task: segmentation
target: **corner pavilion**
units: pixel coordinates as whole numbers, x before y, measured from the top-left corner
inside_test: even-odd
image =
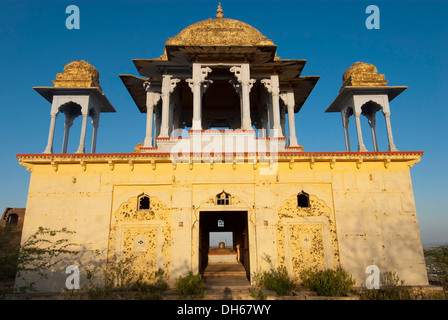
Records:
[[[339,94],[325,111],[341,113],[346,150],[335,152],[306,152],[300,144],[300,127],[296,133],[295,119],[320,77],[301,75],[307,60],[280,59],[276,54],[276,45],[253,27],[241,21],[225,18],[219,5],[216,17],[190,25],[165,42],[164,54],[158,58],[133,60],[139,75],[120,75],[122,81],[141,113],[146,114],[146,134],[131,153],[95,153],[100,114],[116,112],[100,87],[98,70],[85,61],[71,61],[53,82],[54,86],[33,88],[51,104],[51,118],[47,144],[42,154],[18,154],[19,163],[31,172],[22,243],[41,226],[56,230],[65,228],[75,232],[70,239],[84,247],[83,255],[67,258],[66,264],[48,271],[48,280],[36,283],[40,292],[60,292],[65,286],[67,265],[79,266],[82,284],[86,282],[86,272],[97,266],[109,271],[117,261],[130,261],[129,269],[148,280],[160,268],[171,285],[180,275],[203,272],[208,265],[210,232],[232,232],[232,245],[250,281],[252,273],[272,267],[283,266],[296,281],[301,270],[312,268],[316,270],[341,266],[354,276],[357,286],[365,286],[368,265],[377,265],[381,272],[394,271],[409,285],[424,285],[428,283],[409,169],[421,160],[422,152],[398,151],[392,136],[390,102],[407,88],[388,85],[384,76],[371,64],[357,62],[345,72]],[[385,120],[389,150],[377,150],[376,115]],[[71,151],[67,150],[70,129],[73,122],[80,115],[82,122],[78,149]],[[65,116],[65,127],[61,153],[54,152],[55,123],[62,112]],[[362,136],[360,116],[368,117],[374,145],[368,152]],[[350,149],[349,120],[355,118],[358,150]],[[90,150],[86,150],[87,125],[93,125]],[[101,287],[105,284],[104,273],[98,272],[93,280]],[[17,279],[16,286],[23,285],[23,280]]]

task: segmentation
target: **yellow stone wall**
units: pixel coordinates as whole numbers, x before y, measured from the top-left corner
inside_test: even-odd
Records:
[[[20,160],[32,172],[22,242],[40,226],[55,228],[65,227],[76,232],[72,240],[85,246],[85,253],[66,263],[80,266],[82,283],[85,283],[86,270],[95,266],[110,270],[117,258],[136,258],[136,273],[144,273],[149,279],[158,268],[163,269],[170,283],[190,271],[197,272],[199,257],[199,212],[223,210],[223,206],[217,206],[213,198],[224,190],[233,198],[226,211],[248,211],[249,248],[251,273],[271,267],[262,257],[268,254],[274,266],[284,266],[295,279],[302,269],[310,267],[318,269],[342,266],[355,277],[358,286],[363,286],[366,278],[365,268],[373,263],[383,271],[396,271],[408,285],[427,285],[426,273],[409,169],[417,160],[404,158],[387,163],[382,159],[361,162],[341,155],[336,161],[315,161],[279,162],[272,175],[266,175],[264,164],[241,163],[235,164],[181,163],[174,165],[168,161],[114,162],[112,166],[106,159],[84,161],[62,160],[57,164],[32,158]],[[58,291],[65,286],[65,265],[52,273],[49,280],[41,283],[40,291]],[[144,194],[151,198],[151,209],[142,213],[137,210],[137,197]],[[310,195],[310,208],[296,208],[296,196],[303,191]],[[99,271],[95,279],[98,285],[104,285],[104,276]],[[143,248],[135,243],[141,239],[145,244]]]

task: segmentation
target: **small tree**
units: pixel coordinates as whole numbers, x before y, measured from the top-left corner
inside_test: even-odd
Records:
[[[18,288],[19,293],[32,292],[39,292],[36,288],[36,283],[44,279],[48,279],[47,272],[54,268],[70,255],[77,255],[80,251],[74,250],[73,248],[80,245],[71,243],[69,239],[63,236],[71,235],[76,232],[70,231],[65,228],[58,230],[53,230],[39,226],[38,230],[23,243],[18,250],[17,269],[16,277],[21,280],[26,284]],[[30,275],[34,276],[32,281]]]
[[[0,281],[7,290],[12,290],[13,285],[17,269],[18,259],[20,247],[20,231],[14,226],[8,224],[4,227],[0,228]],[[6,290],[3,292],[6,293]]]

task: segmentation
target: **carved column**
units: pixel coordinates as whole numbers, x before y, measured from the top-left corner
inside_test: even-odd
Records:
[[[248,63],[244,63],[239,66],[234,66],[230,68],[230,71],[235,74],[236,79],[241,86],[240,89],[240,95],[241,101],[240,105],[241,109],[241,130],[252,130],[252,123],[250,113],[250,91],[254,84],[256,80],[254,79],[250,79],[250,67]]]
[[[64,131],[64,135],[62,149],[62,153],[67,153],[67,148],[69,135],[69,131],[73,123],[74,119],[76,116],[71,114],[68,112],[66,113],[65,114],[65,120],[64,127],[65,127]]]
[[[92,123],[93,129],[92,134],[92,138],[91,153],[95,153],[96,151],[96,147],[97,135],[99,124],[100,113],[98,110],[98,112],[96,111],[93,116],[92,119]]]
[[[273,130],[273,134],[270,133],[270,137],[282,137],[282,132],[280,118],[280,113],[279,98],[280,94],[279,85],[279,79],[278,75],[271,75],[270,79],[266,79],[260,80],[265,86],[272,97],[272,111],[273,124],[271,127]]]
[[[159,137],[169,137],[169,124],[170,104],[170,95],[174,90],[177,84],[181,80],[175,79],[170,75],[164,75],[162,79],[162,120],[161,129]]]
[[[193,93],[193,109],[192,130],[202,130],[202,96],[205,91],[212,82],[211,80],[204,80],[207,76],[212,70],[208,67],[203,67],[197,63],[193,63],[192,78],[186,80],[189,86]]]
[[[83,110],[82,117],[82,126],[81,130],[80,141],[78,149],[76,152],[77,153],[85,153],[85,144],[86,132],[88,116],[87,110]]]
[[[346,108],[341,110],[342,122],[344,130],[345,139],[346,149],[347,152],[350,152],[351,150],[349,135],[348,129],[349,121],[349,109],[347,106]]]
[[[386,122],[386,126],[389,144],[389,151],[398,151],[394,143],[393,139],[391,126],[390,119],[390,111],[384,111],[384,109],[383,108],[383,113],[385,117]]]
[[[378,152],[378,146],[376,132],[376,128],[375,130],[376,124],[375,113],[373,113],[365,116],[367,117],[370,126],[371,128],[372,138],[375,152]]]
[[[76,152],[77,153],[85,153],[85,146],[86,130],[87,126],[88,114],[87,113],[83,113],[82,116],[82,126],[81,130],[80,141],[78,149]]]
[[[355,110],[355,113],[354,113],[357,131],[358,141],[358,152],[366,152],[367,150],[363,142],[362,132],[360,120],[360,113]]]
[[[151,87],[151,83],[146,81],[143,86],[146,92],[146,106],[147,112],[146,133],[144,142],[143,147],[153,147],[153,130],[154,108],[159,102],[161,97],[160,93],[153,91],[155,90]]]
[[[54,135],[56,120],[58,113],[59,112],[52,112],[51,115],[51,119],[49,133],[47,145],[43,153],[53,153],[53,145]]]
[[[287,108],[288,115],[289,135],[289,146],[294,147],[300,146],[299,145],[297,141],[295,125],[294,110],[295,101],[294,97],[294,93],[293,89],[288,89],[287,93],[283,93],[280,95]]]

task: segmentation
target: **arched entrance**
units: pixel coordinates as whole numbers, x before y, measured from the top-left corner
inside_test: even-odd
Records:
[[[250,279],[249,239],[248,220],[248,216],[247,211],[201,211],[199,214],[199,272],[203,273],[209,262],[210,245],[211,243],[210,234],[218,232],[227,232],[232,234],[232,239],[230,248],[228,248],[230,252],[234,253],[235,261],[241,263],[246,271],[247,278]]]

